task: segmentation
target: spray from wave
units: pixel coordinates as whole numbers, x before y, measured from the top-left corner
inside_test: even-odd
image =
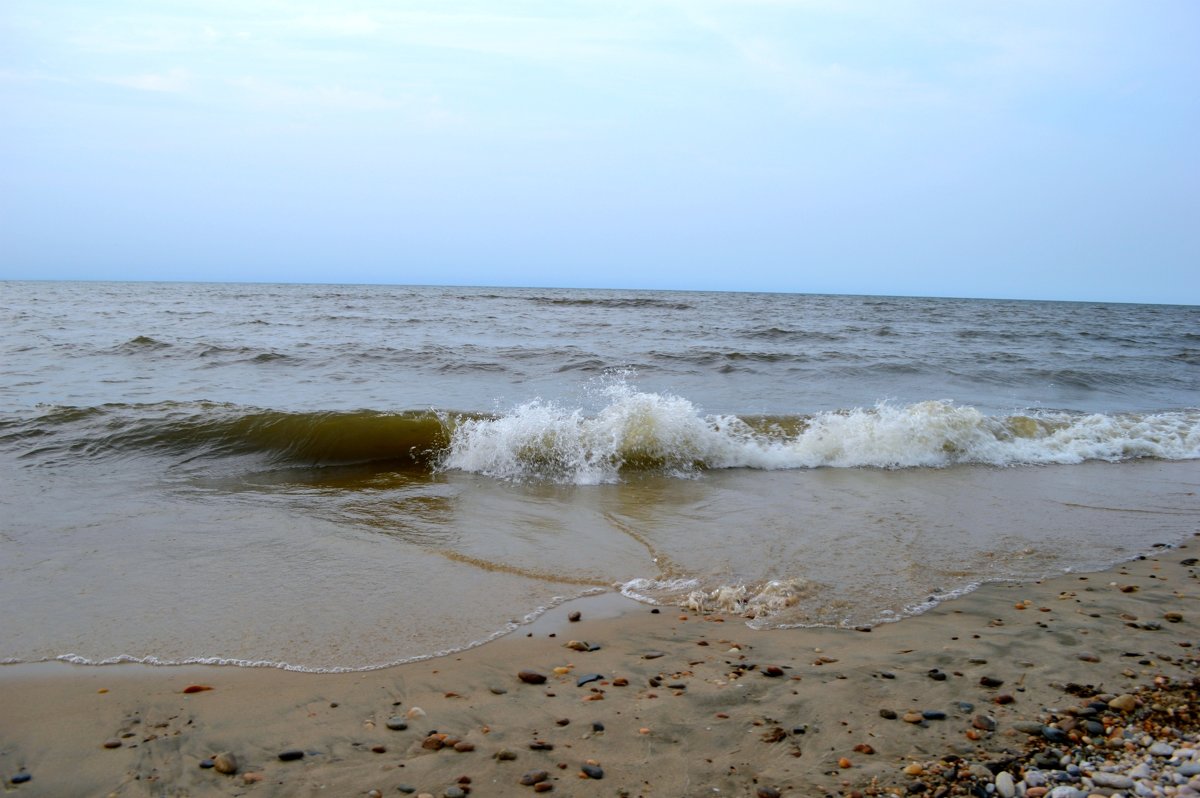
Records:
[[[1138,458],[1193,459],[1200,457],[1200,411],[1189,410],[1147,414],[1085,414],[1049,411],[994,417],[947,400],[896,406],[882,401],[873,408],[826,412],[808,416],[745,419],[730,415],[705,415],[688,399],[666,394],[641,392],[622,381],[603,388],[607,403],[595,416],[551,402],[530,401],[498,417],[463,419],[454,426],[440,467],[513,480],[547,480],[578,484],[618,482],[622,470],[653,470],[676,476],[690,476],[702,469],[748,468],[765,470],[826,467],[945,467],[958,464],[1072,464],[1090,460],[1118,461]]]

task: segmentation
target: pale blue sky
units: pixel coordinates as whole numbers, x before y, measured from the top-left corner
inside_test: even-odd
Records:
[[[682,288],[1200,303],[1200,2],[1163,0],[697,0],[320,2],[225,0],[3,0],[0,14],[0,278],[237,280]]]

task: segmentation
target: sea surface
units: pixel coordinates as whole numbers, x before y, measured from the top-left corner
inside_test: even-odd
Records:
[[[652,603],[740,613],[754,627],[877,624],[917,613],[985,583],[1099,569],[1182,540],[1200,529],[1200,307],[778,294],[318,285],[0,282],[0,662],[208,662],[318,670],[365,669],[461,649],[518,628],[567,598],[608,590]]]

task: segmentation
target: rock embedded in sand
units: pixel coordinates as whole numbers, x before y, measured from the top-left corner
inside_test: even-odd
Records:
[[[531,670],[522,670],[517,674],[519,679],[524,683],[536,685],[544,684],[548,678],[545,675]]]
[[[781,794],[779,790],[766,785],[757,787],[756,794],[757,798],[780,798]]]
[[[882,708],[879,710],[879,714],[882,718],[892,720],[898,717],[897,713],[893,710],[886,708]]]
[[[222,752],[213,757],[213,769],[222,774],[231,775],[237,772],[239,767],[239,763],[235,755],[229,752]]]
[[[397,716],[392,716],[384,723],[389,730],[398,731],[402,731],[407,729],[408,725],[404,718]]]
[[[989,676],[983,676],[980,680],[981,687],[996,688],[1001,686],[1004,684],[1003,680]]]
[[[27,783],[27,782],[31,781],[32,777],[29,773],[23,771],[13,775],[10,779],[10,783],[15,785]]]
[[[511,761],[517,759],[517,754],[509,749],[501,749],[494,754],[492,757],[498,761]]]
[[[303,750],[299,749],[286,749],[280,752],[279,752],[277,756],[280,761],[295,761],[304,758],[305,754]]]
[[[111,738],[104,740],[103,747],[107,749],[115,749],[121,747],[122,743],[120,739],[116,738]]]
[[[568,620],[571,622],[578,622],[581,618],[581,611],[571,611],[568,616]]]
[[[531,786],[549,779],[549,773],[544,770],[535,770],[527,772],[520,777],[519,784],[526,786]]]
[[[604,778],[604,771],[599,766],[588,763],[581,766],[581,771],[587,778],[598,780]]]

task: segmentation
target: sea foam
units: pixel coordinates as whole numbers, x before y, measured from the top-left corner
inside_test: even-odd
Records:
[[[595,415],[552,402],[530,401],[494,418],[470,418],[455,423],[440,467],[513,480],[544,479],[566,483],[591,484],[619,481],[622,470],[650,470],[687,477],[702,469],[768,469],[877,467],[882,468],[945,467],[960,464],[1072,464],[1090,460],[1118,461],[1146,457],[1177,460],[1200,458],[1200,410],[1186,410],[1148,414],[1087,414],[1037,410],[1008,416],[989,416],[974,408],[943,399],[903,405],[882,402],[874,406],[784,419],[757,419],[705,414],[690,400],[673,395],[639,391],[623,382],[604,389],[608,402]]]

